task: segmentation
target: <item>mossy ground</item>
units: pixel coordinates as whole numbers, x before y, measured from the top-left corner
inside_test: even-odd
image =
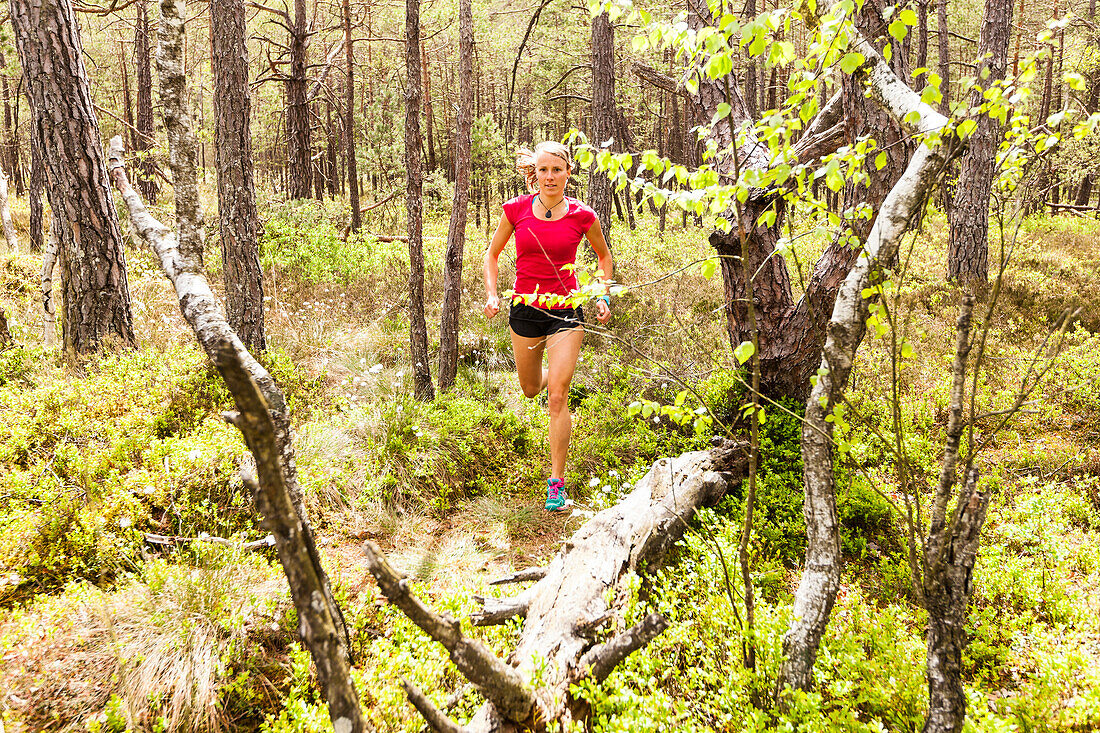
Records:
[[[454,392],[426,405],[411,399],[404,296],[407,256],[402,245],[342,236],[339,206],[310,204],[266,208],[264,263],[270,351],[263,359],[289,396],[303,488],[336,591],[354,631],[356,678],[369,719],[378,730],[418,730],[420,723],[397,683],[408,676],[440,704],[463,685],[441,650],[380,600],[358,554],[363,539],[376,539],[434,605],[462,617],[493,576],[544,561],[591,511],[609,504],[658,457],[703,447],[709,437],[658,418],[628,415],[627,405],[639,398],[671,404],[686,380],[723,420],[735,416],[740,398],[721,312],[721,283],[690,269],[618,297],[607,335],[589,334],[575,380],[573,441],[568,479],[578,512],[548,517],[540,508],[547,461],[545,406],[522,397],[512,373],[506,323],[481,317],[479,257],[489,235],[469,227],[459,382]],[[0,712],[7,730],[324,730],[328,724],[310,679],[308,656],[298,648],[284,580],[274,557],[195,540],[166,549],[146,543],[145,533],[244,540],[262,537],[237,474],[244,447],[220,415],[229,398],[195,344],[148,252],[130,250],[128,257],[139,347],[75,363],[42,346],[35,294],[37,258],[23,254],[0,259],[0,302],[9,313],[18,347],[0,353]],[[577,690],[593,704],[593,730],[740,730],[797,725],[804,730],[915,730],[924,716],[923,616],[910,591],[894,461],[870,430],[852,422],[850,459],[837,465],[846,579],[820,657],[815,689],[779,718],[753,707],[771,696],[804,541],[797,404],[768,410],[754,533],[758,668],[749,672],[740,663],[744,633],[732,609],[720,558],[736,558],[743,502],[737,494],[696,523],[673,566],[633,595],[627,622],[657,607],[673,621],[671,629],[629,660],[600,688]],[[993,435],[977,461],[995,494],[975,577],[966,666],[973,730],[1090,730],[1100,727],[1100,628],[1094,591],[1100,581],[1100,296],[1095,245],[1100,226],[1076,218],[1026,221],[992,327],[981,394],[986,410],[1003,408],[1041,339],[1064,307],[1081,308],[1078,325],[1025,413]],[[906,337],[920,357],[904,362],[898,387],[908,450],[924,480],[934,481],[946,423],[947,371],[958,294],[941,280],[946,247],[943,219],[933,213],[914,242],[902,296]],[[615,229],[619,280],[643,284],[709,254],[702,229],[672,227],[662,236],[644,216],[638,230]],[[854,372],[851,402],[879,431],[890,429],[884,341],[868,340]],[[427,293],[439,293],[445,217],[427,221]],[[519,628],[511,625],[475,632],[504,654]],[[478,705],[469,692],[451,710],[460,720]],[[438,297],[426,306],[430,332],[438,320]],[[822,243],[804,240],[803,261]]]

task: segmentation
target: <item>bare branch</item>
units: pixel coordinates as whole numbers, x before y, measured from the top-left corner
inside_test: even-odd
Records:
[[[489,585],[501,585],[536,580],[540,580],[545,577],[546,571],[546,567],[533,567],[518,571],[509,575],[489,582]]]
[[[429,699],[412,683],[403,678],[401,682],[409,700],[420,713],[434,733],[465,733],[466,729],[453,721],[444,713],[433,705]]]
[[[647,645],[668,627],[668,620],[660,613],[653,613],[634,626],[608,641],[591,649],[581,658],[578,666],[582,670],[588,670],[588,676],[597,681],[602,681],[607,678],[616,666],[633,652]]]
[[[510,598],[485,597],[474,594],[473,599],[482,606],[482,610],[471,614],[470,619],[475,626],[486,626],[500,624],[518,616],[526,616],[530,603],[530,593],[526,593]]]
[[[535,695],[524,686],[523,680],[515,669],[501,660],[479,641],[463,636],[459,622],[455,619],[438,615],[409,591],[407,581],[400,577],[388,563],[376,543],[369,541],[363,547],[368,566],[384,595],[419,627],[448,650],[451,659],[462,674],[474,684],[485,698],[507,719],[518,722],[528,720],[536,704]]]

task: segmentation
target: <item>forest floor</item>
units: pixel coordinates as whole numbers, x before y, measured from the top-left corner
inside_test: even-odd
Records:
[[[480,316],[480,255],[488,234],[472,224],[468,235],[459,386],[428,404],[411,399],[404,296],[408,260],[401,244],[342,237],[340,206],[268,204],[263,256],[270,349],[262,359],[288,395],[302,486],[327,567],[352,630],[356,680],[368,718],[377,730],[419,730],[420,723],[396,681],[406,676],[461,720],[479,704],[439,649],[381,599],[361,560],[361,543],[373,538],[434,606],[463,618],[495,577],[546,561],[591,512],[610,505],[658,458],[706,446],[710,437],[660,417],[644,419],[627,409],[638,398],[673,404],[682,378],[736,431],[742,392],[724,329],[720,282],[683,265],[709,256],[703,229],[676,225],[662,236],[647,216],[635,233],[620,225],[614,243],[621,281],[638,284],[677,274],[616,298],[610,338],[589,335],[571,397],[575,423],[568,480],[576,506],[555,515],[542,510],[547,455],[545,405],[522,397],[515,382],[505,321]],[[36,298],[38,257],[24,254],[0,258],[0,303],[8,313],[18,347],[0,352],[0,718],[5,730],[325,730],[328,724],[297,637],[284,577],[271,551],[245,552],[236,543],[263,538],[237,474],[244,448],[240,436],[219,417],[229,396],[198,350],[150,254],[127,252],[138,347],[73,364],[43,345]],[[989,433],[977,463],[994,498],[975,577],[965,669],[974,731],[1100,730],[1100,344],[1099,223],[1087,220],[1042,218],[1024,222],[991,327],[981,403],[990,411],[1004,407],[1063,308],[1080,308],[1077,323],[1024,415]],[[797,417],[775,408],[768,413],[752,546],[759,667],[746,670],[738,661],[746,637],[722,583],[722,557],[736,557],[744,501],[735,495],[697,520],[672,569],[648,578],[627,609],[628,618],[659,608],[673,626],[597,689],[577,690],[593,704],[592,730],[746,730],[783,721],[769,704],[804,543]],[[923,612],[912,598],[894,460],[874,434],[891,431],[886,338],[866,342],[854,373],[850,400],[868,424],[850,420],[848,456],[837,469],[846,568],[844,585],[823,648],[814,692],[794,701],[788,715],[809,730],[915,731],[925,715]],[[921,477],[934,477],[945,425],[946,373],[958,296],[942,279],[945,238],[943,218],[933,212],[911,250],[898,321],[918,356],[903,363],[899,385],[906,449]],[[427,293],[438,293],[445,215],[429,215]],[[519,630],[514,624],[470,631],[504,654]],[[825,241],[811,236],[799,241],[799,260],[811,262]],[[396,230],[395,218],[381,210],[371,231]],[[149,533],[182,538],[169,547],[149,543]],[[429,331],[438,320],[438,303],[430,303]]]

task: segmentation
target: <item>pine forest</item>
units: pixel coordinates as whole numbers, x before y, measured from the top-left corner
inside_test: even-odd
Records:
[[[1083,733],[1100,730],[1100,23],[1096,0],[692,0],[208,0],[5,0],[0,30],[0,733],[43,731],[223,733],[777,731],[792,733]]]

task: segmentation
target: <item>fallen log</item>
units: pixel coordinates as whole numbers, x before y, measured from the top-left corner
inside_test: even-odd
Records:
[[[543,578],[514,598],[511,608],[523,607],[527,616],[517,645],[507,664],[490,653],[478,642],[463,635],[458,621],[436,615],[415,597],[387,563],[376,545],[368,542],[363,551],[383,593],[425,631],[450,650],[456,665],[488,700],[464,728],[448,718],[411,685],[405,686],[410,699],[435,731],[491,731],[546,730],[554,720],[564,728],[588,715],[584,704],[570,697],[570,685],[587,677],[601,682],[630,653],[645,646],[668,625],[658,613],[596,645],[593,640],[595,630],[608,622],[622,628],[621,606],[626,599],[627,580],[634,574],[652,570],[663,563],[673,545],[683,536],[697,509],[717,503],[744,475],[748,460],[748,444],[729,441],[709,450],[658,461],[621,502],[596,514],[578,529],[544,570]],[[510,604],[509,599],[483,599],[484,610],[472,617],[474,621]],[[542,681],[538,689],[529,689],[534,679]],[[471,658],[477,659],[477,668],[469,672]]]

